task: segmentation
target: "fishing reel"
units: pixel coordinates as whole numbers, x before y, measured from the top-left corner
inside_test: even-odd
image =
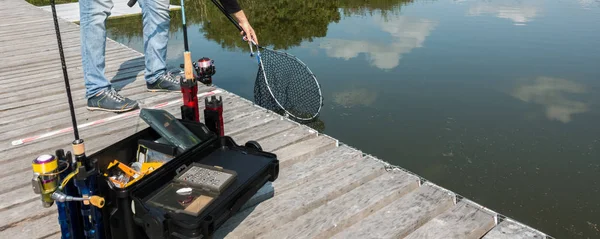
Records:
[[[204,57],[200,59],[194,64],[194,68],[196,71],[197,77],[200,82],[206,85],[208,85],[212,84],[212,77],[216,72],[216,70],[214,64],[214,60],[212,60],[206,57]]]
[[[196,62],[192,62],[193,67],[196,72],[194,75],[195,79],[200,82],[206,85],[211,85],[212,83],[212,77],[216,72],[214,61],[209,58],[205,57],[203,57]],[[181,64],[180,67],[184,69],[184,64]]]
[[[70,172],[68,171],[72,163],[69,159],[71,157],[71,153],[69,152],[65,155],[62,150],[57,150],[57,156],[50,154],[41,155],[32,161],[33,176],[32,181],[32,187],[35,194],[41,195],[42,204],[44,208],[49,208],[56,202],[80,201],[87,205],[91,204],[99,208],[104,207],[104,198],[97,196],[82,195],[82,197],[76,197],[70,196],[62,192],[69,180],[75,176],[78,172],[78,170]]]

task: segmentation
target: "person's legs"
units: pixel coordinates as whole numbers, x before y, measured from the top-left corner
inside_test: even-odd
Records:
[[[110,87],[110,83],[105,76],[105,58],[106,36],[105,21],[110,14],[113,4],[112,0],[86,0],[79,1],[80,13],[80,28],[82,64],[86,89],[86,99]]]
[[[145,63],[145,79],[149,90],[154,91],[180,91],[179,80],[174,76],[168,73],[166,60],[169,35],[170,20],[169,11],[169,0],[139,0],[138,3],[142,10],[143,32]]]
[[[105,61],[106,33],[105,22],[108,17],[113,6],[112,0],[84,0],[79,2],[80,10],[80,26],[81,48],[82,65],[86,90],[85,96],[88,100],[87,108],[90,110],[103,110],[117,112],[127,111],[133,109],[138,106],[136,102],[118,95],[114,89],[112,89],[109,81],[105,76]]]

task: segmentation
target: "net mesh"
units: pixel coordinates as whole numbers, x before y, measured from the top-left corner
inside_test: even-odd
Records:
[[[282,114],[286,113],[295,118],[301,120],[310,120],[314,118],[319,114],[322,104],[322,97],[320,87],[314,76],[307,66],[295,57],[289,54],[268,49],[261,48],[260,55],[262,62],[259,66],[254,89],[255,103],[265,108],[276,112]]]

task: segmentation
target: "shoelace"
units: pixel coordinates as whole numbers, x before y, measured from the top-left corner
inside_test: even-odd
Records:
[[[175,84],[179,84],[180,83],[178,79],[177,80],[177,76],[174,75],[173,72],[169,71],[167,73],[162,76],[161,77],[166,80]]]
[[[111,98],[117,101],[117,102],[121,102],[125,100],[124,97],[120,96],[114,89],[112,89],[108,91],[107,95]]]

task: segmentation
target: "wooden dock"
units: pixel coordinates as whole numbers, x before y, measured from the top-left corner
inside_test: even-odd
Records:
[[[240,212],[219,229],[216,238],[456,238],[550,238],[543,233],[501,215],[415,175],[339,142],[335,139],[256,106],[252,102],[217,87],[200,87],[200,100],[210,94],[222,95],[224,102],[225,133],[240,143],[255,139],[268,151],[276,153],[281,162],[280,176],[272,185],[275,196]],[[60,238],[56,207],[43,208],[39,198],[31,189],[31,160],[40,154],[51,153],[60,148],[69,150],[72,138],[71,125],[51,13],[20,0],[0,0],[5,7],[0,10],[0,91],[0,205],[0,238]],[[118,114],[103,112],[90,112],[85,109],[84,90],[81,67],[78,26],[67,20],[61,20],[61,29],[81,137],[85,139],[88,155],[149,126],[134,114]],[[144,63],[142,54],[109,39],[107,43],[106,74],[119,87],[122,94],[140,101],[143,108],[159,106],[179,117],[180,94],[151,93],[146,91],[143,77]]]

